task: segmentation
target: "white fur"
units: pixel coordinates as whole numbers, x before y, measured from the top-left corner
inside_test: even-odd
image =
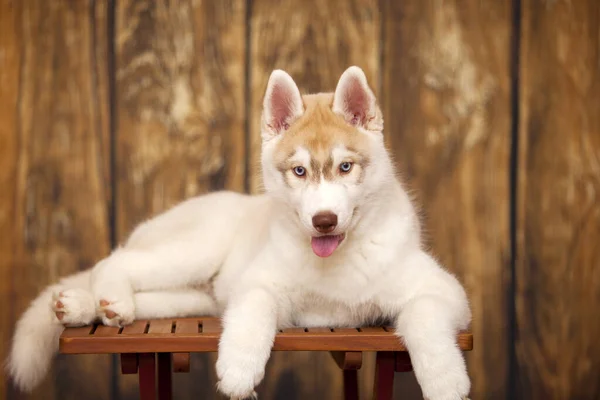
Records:
[[[92,316],[108,325],[124,325],[136,318],[152,318],[207,314],[222,315],[224,327],[216,366],[220,391],[234,399],[252,396],[256,385],[262,380],[277,328],[292,326],[356,326],[384,318],[392,319],[409,350],[418,380],[428,400],[458,400],[468,395],[470,384],[463,358],[455,342],[456,331],[468,327],[471,316],[466,295],[460,283],[422,249],[417,217],[408,196],[394,175],[394,168],[384,145],[382,132],[364,131],[369,136],[371,163],[361,184],[321,182],[308,190],[294,190],[284,185],[272,161],[278,138],[267,132],[264,136],[262,154],[263,172],[267,195],[250,196],[226,192],[213,193],[188,200],[139,226],[126,243],[89,271],[72,276],[45,290],[33,303],[18,323],[7,370],[18,386],[27,391],[37,385],[46,373],[62,327],[55,315],[56,301],[62,299],[63,322],[73,325],[89,323]],[[315,234],[309,218],[322,209],[333,210],[341,217],[336,231],[347,235],[341,246],[328,258],[319,258],[310,249],[310,236]],[[279,72],[269,82],[283,83],[294,97],[298,88]],[[348,76],[364,81],[362,71],[352,68],[340,79],[342,89]],[[336,162],[344,157],[345,148],[332,149]],[[307,153],[300,149],[297,155],[306,162]]]

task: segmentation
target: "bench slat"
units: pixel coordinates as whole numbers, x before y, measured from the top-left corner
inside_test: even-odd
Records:
[[[306,329],[298,327],[293,327],[295,328],[287,328],[282,330],[281,332],[284,333],[304,333]]]
[[[380,334],[385,334],[383,335],[389,334],[389,333],[385,331],[383,327],[362,327],[360,328],[361,332],[365,333]]]
[[[91,337],[115,337],[119,335],[120,328],[116,327],[111,327],[103,325],[98,325],[95,331]]]
[[[202,333],[221,333],[222,329],[220,322],[220,319],[216,318],[204,318],[202,321]]]
[[[359,333],[358,329],[356,328],[332,328],[334,333],[346,335],[351,334],[355,334]]]
[[[148,321],[144,320],[137,320],[139,321],[135,321],[131,324],[124,327],[121,334],[124,335],[128,335],[143,334],[147,331]]]
[[[88,326],[73,328],[66,328],[63,332],[61,336],[66,338],[73,337],[78,337],[90,335],[90,334],[95,327],[94,325],[90,325]]]
[[[190,320],[186,319],[184,320],[177,320],[176,323],[176,331],[174,331],[178,334],[196,334],[200,333],[200,329],[199,328],[200,322],[196,320]]]
[[[170,320],[152,320],[149,325],[148,334],[171,334],[172,332],[174,322]]]
[[[332,333],[332,332],[331,328],[319,327],[310,327],[312,328],[307,328],[308,332],[313,333],[323,333],[327,334],[328,333]]]

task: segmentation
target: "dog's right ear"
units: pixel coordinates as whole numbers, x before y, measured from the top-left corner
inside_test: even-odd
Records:
[[[287,130],[294,121],[304,113],[304,106],[300,92],[292,77],[283,70],[274,70],[270,76],[263,102],[262,125],[262,134],[263,140],[268,140]]]

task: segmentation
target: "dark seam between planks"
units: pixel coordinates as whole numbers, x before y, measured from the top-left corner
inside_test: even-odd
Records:
[[[114,0],[108,0],[107,7],[107,61],[108,99],[109,103],[108,107],[109,143],[109,180],[111,189],[110,200],[108,207],[108,218],[109,244],[111,248],[115,248],[117,241],[117,229],[116,225],[117,215],[117,193],[118,189],[116,172],[117,168],[116,151],[117,147],[116,116],[117,111],[116,106],[116,71],[115,48],[115,34],[116,8]],[[111,398],[117,400],[121,399],[121,394],[119,388],[119,361],[117,355],[111,355]],[[91,2],[93,8],[96,2]]]
[[[517,380],[516,338],[517,334],[516,307],[516,283],[517,242],[518,170],[519,149],[520,87],[520,59],[521,25],[521,0],[512,0],[512,11],[510,53],[510,106],[511,114],[510,137],[509,184],[510,191],[509,208],[510,264],[510,283],[508,289],[508,321],[509,325],[508,340],[508,347],[509,357],[506,395],[508,400],[516,398]]]
[[[245,29],[245,48],[244,61],[245,65],[244,84],[244,103],[243,107],[245,115],[244,116],[244,136],[245,140],[244,147],[244,176],[243,189],[245,193],[250,193],[250,181],[252,174],[250,170],[251,164],[250,160],[251,156],[252,141],[251,132],[251,81],[251,32],[252,4],[252,0],[246,0],[245,20],[246,24]]]
[[[386,9],[385,4],[386,0],[379,0],[377,4],[378,7],[377,11],[379,19],[379,34],[378,75],[379,80],[378,83],[378,91],[377,96],[379,100],[378,102],[380,107],[384,106],[383,102],[384,96],[383,89],[384,91],[385,67],[385,56],[386,34],[385,30],[387,26],[386,21],[384,9]]]

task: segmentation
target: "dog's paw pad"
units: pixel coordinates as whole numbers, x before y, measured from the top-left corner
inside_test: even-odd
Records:
[[[95,316],[95,311],[92,298],[90,293],[82,289],[69,289],[57,293],[53,293],[51,307],[57,319],[65,326],[79,326],[86,325],[92,322]]]
[[[121,301],[109,301],[105,299],[102,299],[98,301],[99,307],[99,313],[102,317],[103,325],[121,327],[132,323],[134,319],[134,307],[132,303]]]
[[[63,302],[59,300],[55,300],[54,304],[53,309],[58,320],[61,321],[63,320],[65,315],[65,311],[63,311],[65,307]]]

